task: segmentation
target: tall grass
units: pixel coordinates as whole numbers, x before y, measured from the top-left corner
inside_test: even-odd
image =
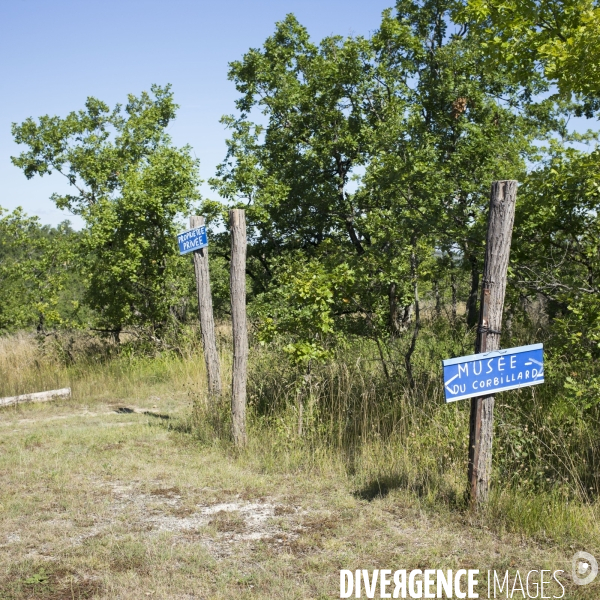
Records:
[[[386,375],[376,343],[365,339],[346,339],[328,364],[312,366],[309,374],[296,371],[286,360],[281,347],[252,345],[249,371],[248,408],[249,447],[237,457],[264,472],[281,471],[302,472],[308,469],[326,474],[330,469],[343,474],[356,496],[369,500],[392,493],[407,495],[414,502],[464,518],[479,520],[498,529],[565,542],[573,540],[600,548],[599,507],[596,499],[600,491],[600,424],[596,407],[581,413],[556,400],[561,391],[551,384],[498,395],[496,401],[493,487],[489,506],[475,518],[467,511],[464,492],[466,485],[469,401],[444,405],[441,381],[441,357],[470,353],[472,333],[444,322],[432,322],[420,339],[414,359],[415,382],[411,386],[399,367],[407,341],[399,339],[385,347]],[[75,402],[126,400],[142,402],[153,396],[185,398],[195,406],[187,421],[179,424],[202,444],[217,445],[230,452],[230,419],[227,393],[216,403],[206,397],[206,376],[197,332],[192,331],[178,349],[146,355],[131,342],[118,349],[94,338],[71,334],[42,339],[23,334],[0,340],[0,395],[11,395],[71,385]],[[219,334],[224,388],[231,377],[231,348],[225,324]]]
[[[77,332],[65,332],[41,338],[34,334],[22,333],[0,339],[0,396],[10,396],[71,386],[74,401],[98,400],[102,401],[121,400],[135,401],[158,395],[176,396],[184,394],[194,398],[204,394],[205,366],[199,347],[198,336],[191,335],[184,345],[177,351],[154,352],[150,355],[140,351],[132,341],[127,341],[119,348],[104,340]],[[225,346],[221,361],[226,365],[230,360]]]

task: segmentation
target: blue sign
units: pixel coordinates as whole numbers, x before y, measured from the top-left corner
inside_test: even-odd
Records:
[[[543,343],[525,346],[495,351],[450,359],[443,361],[443,371],[445,398],[447,403],[472,397],[492,395],[496,392],[504,391],[544,383],[543,352]]]
[[[208,240],[205,226],[199,227],[187,230],[178,234],[177,237],[180,255],[183,255],[200,249],[208,246]]]

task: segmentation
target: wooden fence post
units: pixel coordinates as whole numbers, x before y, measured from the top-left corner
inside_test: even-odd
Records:
[[[500,337],[509,258],[515,210],[517,187],[517,181],[509,180],[492,182],[485,259],[481,295],[479,323],[475,350],[476,354],[500,349]],[[469,454],[469,492],[471,507],[476,508],[485,503],[488,497],[492,460],[493,416],[494,396],[475,397],[471,401]]]
[[[245,211],[241,209],[231,209],[229,213],[231,237],[231,269],[230,273],[231,307],[233,335],[233,365],[231,406],[232,410],[232,433],[235,444],[239,447],[244,446],[246,442],[246,424],[245,420],[246,408],[246,392],[248,349],[246,314],[246,253],[247,245]]]
[[[210,285],[208,255],[208,247],[192,252],[195,272],[199,314],[203,348],[207,374],[209,396],[214,398],[221,394],[221,385],[219,359],[216,343],[212,299]],[[204,225],[204,217],[198,216],[190,216],[190,228],[200,227]]]

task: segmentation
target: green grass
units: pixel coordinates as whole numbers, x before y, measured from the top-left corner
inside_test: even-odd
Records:
[[[482,568],[567,568],[574,533],[565,540],[542,539],[499,530],[494,522],[420,495],[396,480],[381,479],[374,488],[364,465],[353,476],[342,458],[291,448],[289,460],[281,462],[253,428],[249,449],[239,454],[221,440],[199,443],[185,432],[186,404],[158,400],[157,415],[171,411],[169,420],[136,412],[123,413],[98,401],[87,405],[94,417],[68,403],[22,407],[17,414],[2,414],[1,472],[0,598],[67,598],[72,591],[75,598],[205,597],[216,598],[336,598],[340,568]],[[570,588],[568,597],[595,597],[578,594],[580,590]],[[371,468],[383,456],[373,453]],[[253,519],[262,509],[264,521]],[[582,546],[593,552],[598,546]]]
[[[421,377],[418,390],[409,390],[400,378],[387,381],[371,347],[347,348],[332,364],[314,369],[304,391],[303,436],[298,435],[296,379],[275,348],[252,348],[249,379],[248,448],[236,452],[229,441],[229,411],[227,397],[212,405],[206,398],[203,359],[197,349],[148,357],[132,353],[103,355],[72,349],[73,359],[63,360],[58,352],[24,336],[2,342],[3,395],[72,385],[73,399],[7,408],[0,412],[0,599],[19,600],[27,598],[326,598],[339,597],[339,569],[403,568],[570,569],[570,557],[578,549],[600,556],[599,506],[590,493],[584,492],[577,448],[594,429],[548,417],[546,397],[521,395],[499,400],[494,483],[489,505],[477,515],[466,509],[464,498],[469,410],[467,404],[442,405],[435,375]],[[567,598],[598,598],[597,583],[581,588],[567,586]],[[226,337],[222,341],[223,380],[230,378],[230,359]],[[551,448],[540,455],[535,446],[542,443]]]

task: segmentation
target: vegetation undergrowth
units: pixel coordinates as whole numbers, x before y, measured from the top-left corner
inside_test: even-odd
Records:
[[[264,472],[316,472],[326,477],[328,473],[343,473],[356,496],[369,501],[395,493],[406,495],[421,506],[452,513],[456,518],[467,519],[482,526],[561,544],[586,543],[597,546],[600,541],[598,495],[598,414],[596,409],[578,413],[555,401],[553,384],[497,395],[492,494],[487,508],[474,517],[468,510],[465,497],[470,402],[444,405],[439,359],[425,343],[420,349],[418,360],[421,368],[417,384],[412,389],[399,373],[387,379],[375,349],[362,339],[339,350],[333,360],[312,370],[309,377],[301,376],[281,358],[280,348],[254,346],[249,377],[249,445],[238,457]],[[230,438],[228,398],[211,403],[204,397],[197,401],[189,429],[201,443],[228,447]]]
[[[387,376],[375,343],[362,339],[344,339],[328,363],[314,365],[307,374],[285,359],[278,345],[252,344],[248,386],[248,447],[239,452],[230,445],[230,412],[228,395],[213,401],[206,396],[204,363],[197,335],[188,335],[188,343],[176,351],[147,354],[130,342],[118,347],[77,333],[43,338],[22,334],[0,340],[1,395],[18,394],[71,385],[75,404],[92,399],[116,402],[168,396],[188,399],[191,410],[164,424],[189,436],[202,446],[216,447],[261,473],[288,473],[299,476],[307,472],[337,481],[342,478],[356,497],[368,501],[396,493],[427,509],[444,512],[485,527],[563,544],[582,543],[600,548],[598,493],[598,431],[600,423],[596,409],[578,413],[553,400],[553,384],[497,395],[492,495],[488,507],[476,516],[468,511],[465,498],[469,413],[469,401],[444,405],[440,368],[441,353],[468,353],[469,332],[452,337],[448,327],[433,323],[429,335],[425,334],[415,356],[415,382],[411,387],[402,371],[392,368],[406,341],[399,339],[387,346],[389,364]],[[225,322],[218,327],[224,383],[231,378],[231,350]]]

